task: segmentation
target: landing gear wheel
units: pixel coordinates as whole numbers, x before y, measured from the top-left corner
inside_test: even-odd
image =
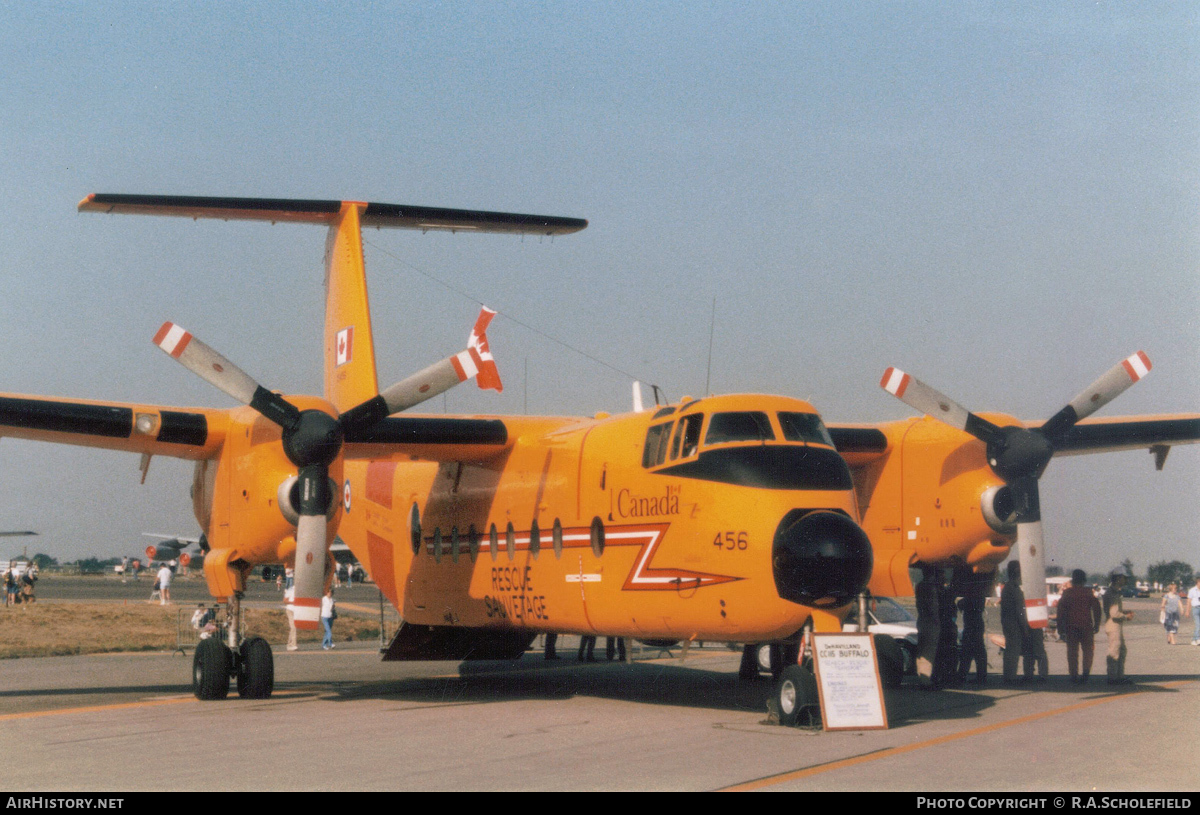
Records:
[[[873,638],[878,661],[878,665],[881,682],[884,688],[891,689],[896,689],[900,687],[905,673],[905,657],[901,647],[893,637],[877,633]]]
[[[228,695],[232,662],[232,653],[224,643],[215,638],[208,638],[200,641],[197,646],[193,662],[193,692],[197,699],[204,700],[224,699]]]
[[[237,663],[237,688],[240,697],[248,699],[268,699],[273,691],[274,675],[272,650],[267,641],[260,637],[253,637],[244,641],[240,650],[240,658]]]
[[[775,702],[778,706],[780,724],[786,726],[813,726],[820,723],[820,707],[815,677],[809,669],[802,665],[790,665],[783,670],[776,685]]]

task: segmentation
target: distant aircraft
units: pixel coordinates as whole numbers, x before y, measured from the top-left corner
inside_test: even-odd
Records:
[[[909,593],[907,567],[924,560],[993,569],[1017,538],[1029,539],[1039,466],[1019,455],[1033,436],[1058,453],[1200,440],[1200,416],[1169,427],[1147,419],[1029,428],[1003,416],[988,420],[1001,440],[988,449],[965,431],[922,420],[827,428],[812,404],[788,397],[753,395],[712,396],[621,415],[588,418],[509,416],[394,416],[467,379],[499,391],[502,385],[485,333],[493,312],[482,310],[464,350],[384,390],[378,389],[360,230],[364,226],[563,235],[587,226],[577,219],[350,202],[97,194],[80,202],[80,211],[311,223],[328,226],[323,397],[280,395],[262,386],[214,350],[171,322],[153,340],[180,363],[245,405],[228,411],[0,395],[0,434],[195,460],[193,504],[210,549],[203,566],[211,594],[227,606],[225,637],[201,641],[194,658],[193,689],[200,699],[223,698],[234,676],[241,696],[266,697],[273,691],[273,653],[262,638],[239,639],[242,593],[255,564],[295,564],[297,627],[315,628],[333,562],[328,550],[335,536],[342,538],[404,618],[386,659],[508,658],[520,655],[540,631],[781,645],[779,694],[787,720],[816,692],[805,658],[806,631],[839,631],[852,601],[869,586],[878,594]]]
[[[177,560],[180,565],[186,568],[193,567],[202,568],[207,545],[203,537],[193,538],[152,533],[141,533],[146,537],[161,539],[161,543],[148,545],[144,551],[148,561],[166,561]],[[191,553],[185,551],[190,546],[197,546],[196,552]]]

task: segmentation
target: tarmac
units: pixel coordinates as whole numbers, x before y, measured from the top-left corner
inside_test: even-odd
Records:
[[[153,653],[4,660],[0,672],[0,786],[11,791],[278,790],[878,790],[923,793],[970,791],[1050,793],[1197,790],[1200,780],[1191,746],[1200,741],[1200,647],[1191,647],[1191,620],[1185,621],[1176,646],[1167,646],[1154,599],[1125,601],[1138,617],[1126,627],[1129,685],[1114,687],[1104,683],[1104,634],[1099,635],[1092,682],[1083,688],[1068,683],[1064,645],[1048,642],[1051,679],[1008,689],[994,672],[987,685],[925,692],[911,682],[885,694],[888,729],[829,732],[772,726],[765,714],[773,683],[738,681],[739,653],[720,645],[645,651],[632,663],[605,662],[583,663],[575,660],[574,637],[560,637],[559,660],[550,662],[537,650],[512,663],[382,663],[374,643],[343,643],[327,653],[312,645],[291,654],[276,643],[276,691],[269,700],[197,701],[190,692],[191,654]],[[69,589],[40,582],[40,602],[118,597],[132,591],[110,577]],[[378,601],[373,585],[341,591],[344,603],[369,611]],[[203,599],[202,585],[179,580],[172,588],[173,600]],[[279,602],[272,586],[253,588],[251,602]],[[996,649],[988,646],[992,671],[1000,670]],[[998,632],[997,613],[991,609],[988,631]]]

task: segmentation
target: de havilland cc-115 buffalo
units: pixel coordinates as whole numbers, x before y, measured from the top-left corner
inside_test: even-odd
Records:
[[[224,635],[200,641],[193,663],[193,691],[202,699],[224,698],[233,679],[242,697],[267,698],[275,683],[272,649],[261,637],[240,638],[241,600],[250,571],[261,564],[294,566],[296,627],[315,629],[333,566],[329,551],[336,535],[349,547],[403,619],[384,659],[514,659],[542,632],[752,644],[779,643],[785,719],[811,690],[803,632],[836,631],[859,594],[910,594],[909,567],[934,564],[988,573],[1019,545],[1032,624],[1044,624],[1038,479],[1053,455],[1135,448],[1155,450],[1160,464],[1169,445],[1200,440],[1200,417],[1193,415],[1081,421],[1146,373],[1150,362],[1140,353],[1112,370],[1047,422],[1028,424],[1006,416],[972,414],[900,370],[885,373],[884,388],[931,417],[869,425],[827,425],[809,402],[781,396],[715,395],[625,414],[572,417],[415,415],[403,412],[469,378],[482,388],[503,388],[485,333],[493,312],[483,309],[463,350],[381,391],[378,387],[361,234],[363,226],[548,235],[568,234],[587,227],[581,219],[341,201],[93,194],[79,204],[80,211],[317,224],[327,226],[323,394],[284,395],[268,389],[186,330],[168,321],[153,340],[177,361],[242,404],[226,410],[0,395],[0,435],[194,460],[193,504],[204,538],[204,572],[211,594],[226,607]]]

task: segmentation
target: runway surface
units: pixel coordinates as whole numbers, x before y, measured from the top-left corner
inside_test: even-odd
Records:
[[[890,730],[828,733],[778,727],[764,723],[770,682],[738,682],[738,653],[714,645],[631,663],[578,664],[567,637],[558,662],[547,662],[536,651],[513,663],[381,663],[375,648],[276,651],[277,693],[267,701],[199,702],[190,695],[190,656],[150,654],[8,660],[0,664],[0,786],[22,791],[237,790],[694,790],[737,789],[1070,791],[1195,790],[1200,776],[1186,746],[1200,741],[1200,647],[1190,647],[1190,623],[1180,645],[1168,647],[1157,620],[1157,601],[1126,601],[1140,616],[1128,629],[1130,687],[1111,689],[1103,683],[1103,634],[1092,684],[1082,690],[1065,680],[1065,647],[1048,642],[1052,676],[1049,682],[1013,689],[998,687],[926,692],[907,686],[887,694]]]

